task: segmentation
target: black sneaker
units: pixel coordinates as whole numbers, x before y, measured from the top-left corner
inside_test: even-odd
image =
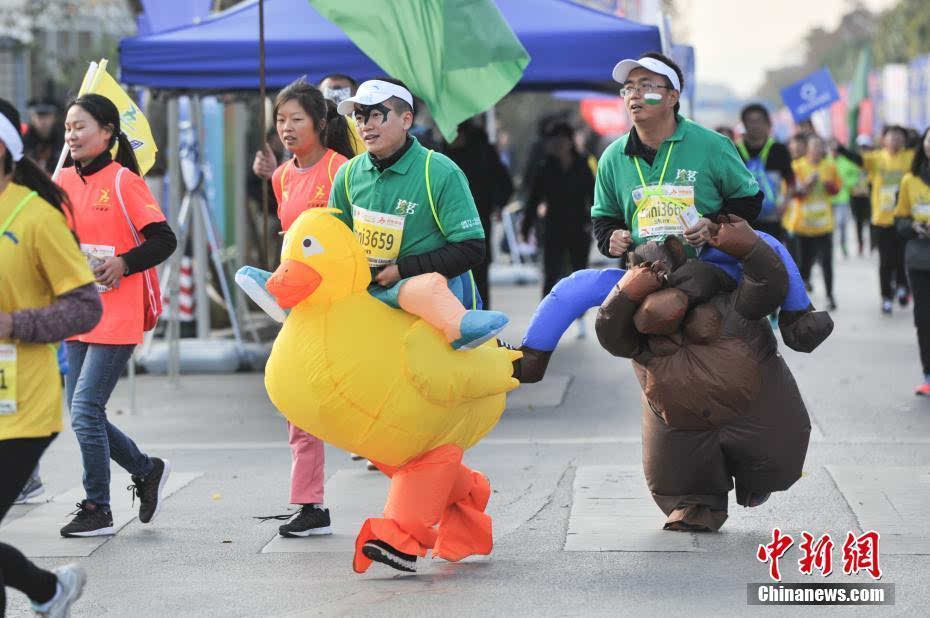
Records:
[[[139,519],[141,523],[149,523],[154,520],[160,509],[164,487],[170,473],[170,461],[152,457],[153,468],[149,474],[144,477],[132,475],[133,484],[126,488],[132,492],[133,504],[137,495],[140,500]]]
[[[59,530],[62,537],[85,537],[111,535],[115,533],[111,509],[107,506],[101,506],[87,500],[76,504],[78,510],[70,514],[75,515],[72,521]]]
[[[416,573],[416,556],[401,552],[384,542],[379,540],[373,540],[365,542],[361,553],[371,560],[385,564],[399,571]]]
[[[319,505],[308,504],[301,507],[300,511],[287,523],[279,527],[279,534],[284,537],[302,537],[332,534],[329,510]]]

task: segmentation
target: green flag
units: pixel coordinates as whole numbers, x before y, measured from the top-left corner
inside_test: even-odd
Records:
[[[442,134],[449,141],[454,139],[460,122],[491,107],[510,91],[520,79],[529,61],[528,54],[491,0],[309,0],[311,5],[327,19],[343,30],[356,45],[389,75],[405,82],[413,93],[427,103]]]
[[[857,134],[860,108],[862,101],[868,98],[868,76],[871,65],[871,49],[867,46],[860,51],[854,76],[850,86],[847,102],[850,147],[854,147]]]

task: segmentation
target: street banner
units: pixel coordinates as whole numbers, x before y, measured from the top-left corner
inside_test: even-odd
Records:
[[[781,90],[782,99],[791,112],[796,123],[810,118],[815,111],[828,107],[834,102],[840,99],[837,87],[828,69],[825,67],[786,87]]]

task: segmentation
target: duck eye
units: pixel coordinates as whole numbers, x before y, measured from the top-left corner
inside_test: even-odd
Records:
[[[301,242],[303,254],[306,257],[322,253],[323,251],[323,247],[315,237],[311,236],[305,236]]]

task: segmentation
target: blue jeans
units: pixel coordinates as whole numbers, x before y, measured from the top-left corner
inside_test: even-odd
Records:
[[[131,474],[145,476],[152,470],[152,463],[149,457],[140,451],[135,443],[107,420],[106,405],[126,364],[132,353],[134,345],[108,345],[69,341],[67,347],[69,369],[66,378],[66,386],[72,426],[78,440],[83,460],[83,484],[88,500],[99,505],[109,505],[110,467],[110,457]]]

